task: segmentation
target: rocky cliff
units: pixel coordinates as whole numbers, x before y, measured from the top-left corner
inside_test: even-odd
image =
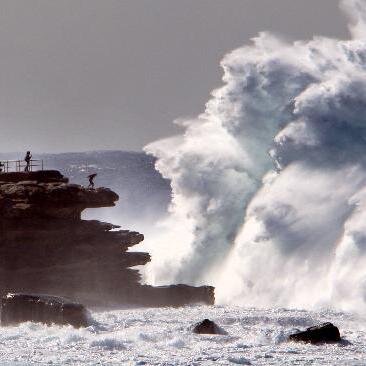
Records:
[[[119,196],[107,188],[88,189],[78,185],[68,183],[68,179],[55,170],[24,173],[0,173],[0,295],[10,292],[46,293],[59,296],[66,296],[90,306],[116,307],[127,306],[176,306],[198,302],[214,304],[214,289],[208,286],[196,287],[181,285],[155,287],[139,285],[140,277],[137,270],[129,268],[138,265],[143,265],[150,261],[150,256],[146,253],[127,251],[130,247],[139,243],[144,239],[142,234],[121,229],[117,226],[99,221],[88,221],[80,219],[83,209],[114,206]]]

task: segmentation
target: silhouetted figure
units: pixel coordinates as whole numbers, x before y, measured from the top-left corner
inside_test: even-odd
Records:
[[[26,155],[24,159],[24,160],[26,163],[25,169],[24,170],[25,172],[29,172],[30,170],[30,165],[32,157],[31,153],[29,152],[31,151],[27,151]]]
[[[5,168],[5,163],[4,165],[1,161],[0,164],[0,173],[4,172],[3,171],[4,166]]]
[[[95,173],[93,174],[92,174],[88,176],[89,182],[88,188],[94,189],[94,178],[98,175]]]

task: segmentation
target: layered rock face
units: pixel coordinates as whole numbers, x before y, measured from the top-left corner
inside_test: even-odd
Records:
[[[71,183],[57,171],[43,171],[24,173],[0,173],[0,295],[4,296],[7,292],[19,292],[44,293],[71,298],[91,307],[156,306],[172,305],[177,306],[199,302],[214,304],[214,289],[208,286],[196,287],[181,285],[160,287],[140,286],[140,276],[137,270],[129,268],[138,265],[143,265],[150,261],[150,256],[146,253],[128,251],[129,247],[137,244],[144,239],[142,234],[121,229],[114,225],[105,222],[80,220],[83,209],[114,206],[119,196],[107,188],[88,189]]]

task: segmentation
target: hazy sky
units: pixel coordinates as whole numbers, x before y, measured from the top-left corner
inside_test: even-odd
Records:
[[[50,152],[92,150],[102,149],[140,150],[147,142],[176,133],[179,129],[171,123],[177,117],[195,115],[202,112],[211,90],[221,84],[220,60],[225,53],[244,44],[261,30],[272,30],[292,38],[308,39],[317,34],[343,38],[348,36],[345,19],[340,12],[337,0],[37,0],[0,0],[0,152],[28,150]]]

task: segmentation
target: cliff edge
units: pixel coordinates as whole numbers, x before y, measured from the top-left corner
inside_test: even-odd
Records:
[[[214,304],[214,289],[209,286],[196,287],[184,285],[176,285],[157,287],[141,285],[138,271],[129,267],[145,264],[150,261],[149,253],[129,252],[128,248],[139,243],[145,238],[139,233],[122,229],[115,225],[94,220],[81,220],[81,212],[87,208],[93,208],[114,206],[119,197],[116,193],[107,188],[88,189],[70,182],[57,171],[24,172],[0,174],[0,296],[12,292],[46,293],[57,296],[65,296],[81,302],[90,307],[161,306],[177,306],[194,303]]]

